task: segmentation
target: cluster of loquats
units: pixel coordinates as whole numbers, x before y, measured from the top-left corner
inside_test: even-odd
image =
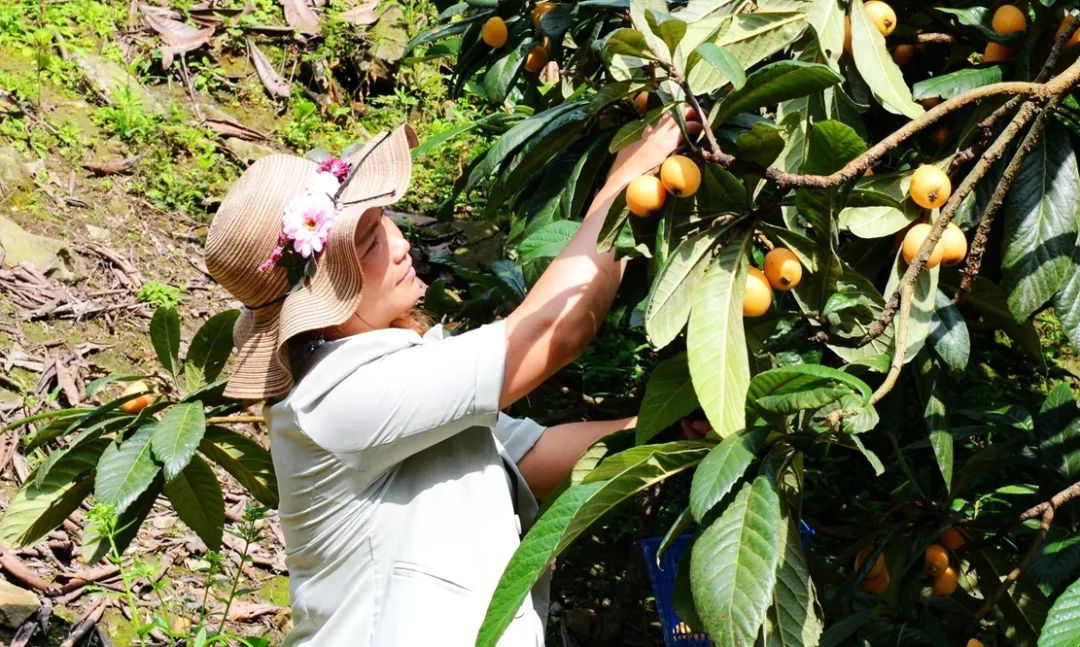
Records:
[[[498,15],[487,20],[483,26],[481,34],[483,42],[494,49],[498,49],[506,45],[508,39],[509,31],[505,20]],[[552,45],[551,38],[544,35],[541,43],[532,46],[527,53],[523,67],[528,73],[539,73],[549,62]],[[532,13],[532,24],[535,31],[540,32],[540,23],[544,15],[557,7],[555,2],[539,2]]]
[[[992,16],[991,27],[997,35],[1004,38],[1027,31],[1028,25],[1027,15],[1015,5],[1005,4],[998,7]],[[884,37],[888,37],[896,27],[896,17],[891,7],[885,3],[877,0],[872,0],[864,5],[867,12]],[[1015,50],[1005,43],[989,40],[986,44],[982,57],[984,63],[1006,62],[1015,58]],[[924,52],[924,45],[912,43],[901,43],[892,48],[892,59],[898,66],[903,67],[912,62],[916,55]],[[845,52],[850,53],[850,25],[848,22],[845,44]],[[1059,28],[1058,35],[1065,29],[1069,20],[1067,16]],[[1074,37],[1068,45],[1080,44],[1080,37]]]
[[[942,207],[951,195],[951,183],[946,173],[933,165],[921,165],[912,175],[909,195],[914,202],[925,209],[934,209]],[[949,223],[927,259],[926,268],[929,269],[941,264],[948,266],[959,264],[967,255],[967,240],[963,231],[955,223]],[[912,226],[905,235],[902,244],[902,254],[906,264],[912,262],[932,229],[929,223],[921,222]]]
[[[1014,5],[1006,4],[1000,6],[995,12],[992,19],[992,28],[996,34],[1003,37],[1025,32],[1028,26],[1027,18],[1023,11]],[[1008,45],[991,40],[987,42],[982,59],[984,63],[1003,62],[1012,60],[1015,56],[1015,51]]]
[[[802,266],[795,254],[785,248],[777,247],[766,253],[763,271],[751,265],[748,269],[743,300],[743,317],[757,317],[766,313],[772,305],[773,297],[773,290],[784,292],[794,289],[800,282],[802,277]]]
[[[943,597],[952,595],[956,590],[958,582],[958,575],[951,565],[950,551],[956,551],[965,545],[966,541],[961,533],[954,528],[947,528],[938,538],[938,543],[932,544],[925,550],[924,561],[926,575],[932,579],[932,591],[935,596]]]
[[[860,583],[860,588],[867,592],[875,595],[882,596],[887,592],[891,583],[891,577],[884,554],[880,552],[873,566]],[[867,545],[855,556],[855,570],[861,569],[872,547]]]

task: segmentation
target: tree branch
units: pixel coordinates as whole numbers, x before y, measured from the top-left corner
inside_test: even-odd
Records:
[[[907,343],[907,338],[914,288],[912,283],[900,286],[901,301],[900,310],[900,318],[898,322],[894,339],[894,346],[893,356],[889,370],[884,381],[872,395],[869,404],[874,405],[890,392],[895,385],[902,369],[906,357]]]
[[[1021,562],[1014,568],[1010,572],[993,593],[988,596],[976,614],[976,619],[981,619],[993,608],[996,603],[1021,576],[1037,555],[1047,535],[1054,518],[1054,507],[1049,507],[1043,512],[1040,527],[1027,552]]]

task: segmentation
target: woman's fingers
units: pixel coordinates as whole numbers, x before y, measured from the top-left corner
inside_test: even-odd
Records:
[[[680,422],[683,437],[688,440],[699,440],[705,437],[713,429],[708,420],[692,420],[684,418]]]

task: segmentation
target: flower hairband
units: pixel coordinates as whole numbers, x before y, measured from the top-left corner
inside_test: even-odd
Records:
[[[280,297],[255,309],[281,301],[286,296],[304,286],[317,272],[317,258],[324,249],[337,214],[343,207],[396,193],[391,191],[349,202],[339,202],[339,198],[359,167],[370,153],[390,135],[386,134],[354,167],[339,158],[329,157],[321,162],[302,193],[294,198],[286,205],[276,246],[269,255],[258,267],[258,272],[266,272],[276,266],[285,270],[290,289]]]

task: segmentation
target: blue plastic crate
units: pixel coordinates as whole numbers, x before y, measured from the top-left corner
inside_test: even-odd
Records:
[[[683,647],[715,647],[715,643],[704,632],[694,633],[675,613],[673,603],[673,593],[680,560],[692,535],[684,534],[674,539],[660,557],[658,567],[656,555],[663,538],[658,536],[641,538],[637,542],[643,554],[650,583],[654,596],[664,635],[665,645]],[[816,532],[800,519],[800,531],[801,541],[804,551],[809,549],[808,540]]]

